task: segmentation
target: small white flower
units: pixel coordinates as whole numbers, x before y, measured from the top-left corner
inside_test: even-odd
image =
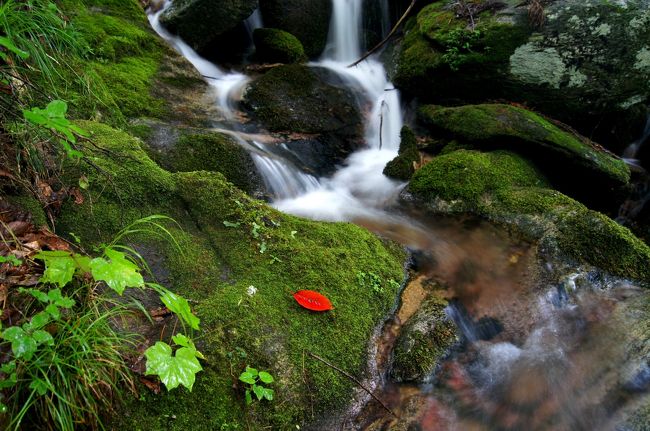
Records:
[[[258,290],[257,288],[252,285],[250,285],[249,287],[248,285],[247,291],[246,291],[249,296],[252,296],[256,294]]]

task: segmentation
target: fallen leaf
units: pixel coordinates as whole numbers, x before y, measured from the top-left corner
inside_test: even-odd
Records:
[[[293,294],[294,299],[303,307],[310,310],[315,311],[327,311],[333,309],[332,305],[328,298],[317,292],[309,290],[302,290]]]
[[[152,381],[142,376],[141,375],[140,380],[141,383],[155,394],[159,394],[161,391],[161,386],[159,381]]]
[[[78,205],[80,205],[84,203],[84,197],[80,190],[77,188],[72,188],[69,190],[69,194],[73,197],[74,197],[74,203]]]

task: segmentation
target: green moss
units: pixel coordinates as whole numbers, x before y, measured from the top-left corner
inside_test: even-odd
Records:
[[[238,144],[230,136],[217,133],[204,133],[202,134],[190,134],[182,135],[179,139],[168,151],[160,153],[154,153],[153,157],[165,168],[173,172],[208,171],[220,172],[230,181],[239,188],[249,193],[253,192],[256,187],[252,174],[256,168],[248,152]]]
[[[531,163],[514,154],[503,151],[486,153],[470,150],[459,150],[452,153],[438,156],[415,173],[409,185],[409,189],[412,193],[429,200],[439,198],[449,201],[462,200],[474,208],[485,195],[514,185],[543,186],[547,184],[543,177]]]
[[[96,123],[82,122],[80,126],[92,131],[94,141],[111,153],[96,151],[91,161],[111,175],[110,179],[87,165],[69,166],[65,171],[70,182],[83,173],[90,179],[91,186],[83,205],[66,205],[59,221],[60,231],[80,233],[86,247],[109,239],[122,227],[139,217],[156,213],[174,216],[181,226],[170,226],[182,252],[159,238],[144,234],[129,239],[136,248],[146,245],[161,255],[170,288],[189,298],[203,324],[198,343],[207,358],[192,393],[183,390],[157,395],[144,394],[143,401],[130,400],[112,429],[172,430],[201,429],[292,428],[310,421],[312,405],[318,413],[344,405],[353,391],[353,384],[336,372],[304,355],[310,351],[333,361],[353,374],[359,375],[365,367],[368,341],[374,328],[391,308],[398,289],[387,280],[402,280],[404,251],[392,243],[383,242],[369,232],[351,224],[314,222],[282,214],[263,203],[252,199],[233,186],[219,173],[205,171],[169,173],[149,159],[137,140],[124,133]],[[270,370],[275,377],[276,400],[246,408],[241,387],[234,387],[238,373],[247,364]],[[321,314],[301,309],[291,296],[293,292],[306,288],[316,290],[328,296],[336,307],[332,312]],[[383,293],[365,289],[357,283],[356,273],[361,271],[377,273],[385,283]],[[248,286],[256,286],[257,294],[247,295]],[[247,356],[228,354],[242,348]],[[238,227],[226,227],[225,220]]]
[[[503,152],[482,153],[462,149],[435,158],[421,169],[416,172],[411,181],[408,190],[434,211],[446,213],[455,212],[470,212],[506,226],[532,241],[543,243],[545,251],[569,256],[579,262],[591,265],[618,276],[646,281],[650,281],[650,248],[629,231],[604,215],[592,210],[557,191],[547,188],[547,184],[532,165],[514,154]]]
[[[48,226],[47,216],[46,215],[43,206],[35,197],[28,195],[21,195],[17,196],[11,195],[3,195],[3,198],[23,211],[31,215],[34,225],[38,227],[43,226]]]
[[[259,60],[267,62],[293,63],[305,61],[306,58],[302,44],[295,36],[283,30],[268,28],[258,28],[253,33],[253,38],[256,49],[256,54]]]
[[[410,381],[423,382],[432,374],[442,357],[458,339],[455,325],[444,312],[448,302],[434,294],[423,303],[418,311],[407,323],[402,329],[395,346],[391,376],[398,381]]]
[[[384,168],[383,173],[388,176],[393,178],[406,181],[410,178],[415,171],[414,163],[419,162],[420,158],[415,135],[410,128],[404,126],[401,131],[401,138],[398,156],[394,159],[387,163],[386,167]]]

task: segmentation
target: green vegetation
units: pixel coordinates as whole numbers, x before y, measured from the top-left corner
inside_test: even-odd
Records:
[[[254,31],[253,36],[256,49],[256,55],[260,61],[275,63],[295,63],[305,61],[306,58],[302,44],[296,37],[286,31],[270,28],[259,28]]]
[[[401,180],[406,181],[412,176],[415,171],[415,167],[414,165],[420,161],[420,156],[418,151],[416,138],[411,129],[405,126],[402,129],[400,134],[401,138],[398,156],[386,164],[383,173],[389,177]]]
[[[251,405],[253,401],[252,394],[256,396],[258,401],[265,399],[269,401],[272,401],[274,397],[274,390],[265,387],[262,383],[266,384],[270,384],[274,382],[272,375],[265,371],[259,371],[246,365],[246,370],[239,375],[239,380],[247,385],[245,393],[245,397],[247,405]]]

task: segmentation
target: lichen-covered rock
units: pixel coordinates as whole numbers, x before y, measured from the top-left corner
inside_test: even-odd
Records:
[[[329,29],[332,7],[331,0],[260,0],[259,5],[265,25],[272,28],[282,29],[292,34],[302,42],[306,54],[311,58],[318,57],[323,51],[326,45]]]
[[[172,5],[161,17],[161,23],[172,32],[180,36],[198,51],[203,51],[214,42],[217,37],[233,29],[253,13],[257,6],[257,0],[229,0],[216,2],[209,0],[174,0]]]
[[[538,243],[540,251],[559,265],[571,258],[574,263],[590,265],[615,275],[650,282],[650,248],[627,229],[601,213],[589,209],[578,202],[549,187],[547,181],[532,164],[516,154],[500,151],[483,153],[473,150],[460,149],[434,158],[414,174],[402,197],[406,201],[412,201],[432,212],[446,214],[471,213],[505,226],[528,240]]]
[[[443,356],[459,339],[455,325],[445,312],[447,302],[434,294],[421,305],[417,313],[411,317],[403,328],[395,344],[391,377],[398,382],[424,382],[431,376],[440,360]]]
[[[97,244],[109,241],[123,228],[141,217],[158,214],[174,217],[178,224],[171,223],[166,227],[174,237],[173,242],[145,232],[128,238],[137,249],[154,248],[167,272],[167,288],[188,298],[202,323],[197,345],[206,357],[192,393],[182,390],[154,394],[143,390],[139,399],[128,399],[109,428],[119,430],[170,430],[169,416],[174,415],[172,429],[287,429],[308,424],[312,418],[343,406],[354,392],[354,384],[337,372],[316,361],[305,359],[304,352],[310,351],[357,375],[363,375],[368,353],[367,345],[375,328],[391,310],[400,282],[403,277],[404,250],[352,224],[315,222],[283,214],[241,192],[218,173],[205,171],[171,173],[153,162],[142,149],[140,141],[100,123],[80,122],[80,126],[91,132],[95,144],[109,152],[90,148],[87,154],[101,171],[86,164],[68,163],[63,181],[76,182],[80,175],[86,175],[90,184],[84,204],[65,203],[56,226],[63,232],[74,232],[88,249]],[[247,365],[269,370],[274,378],[275,402],[246,406],[243,386],[238,386],[236,376]],[[337,313],[313,313],[299,307],[291,293],[307,287],[321,292],[333,302]],[[357,281],[356,274],[361,271],[371,271],[381,276],[383,291],[370,295]]]
[[[327,174],[332,172],[336,164],[340,163],[355,149],[361,145],[362,122],[357,102],[349,91],[329,83],[336,79],[329,71],[300,65],[288,65],[275,68],[250,84],[244,96],[244,104],[258,121],[269,130],[275,132],[287,132],[305,134],[304,139],[290,143],[291,150],[297,152],[305,166],[318,174]]]
[[[415,135],[411,129],[406,126],[404,126],[401,131],[401,138],[398,156],[389,162],[387,164],[383,171],[385,175],[395,179],[406,181],[410,178],[415,171],[415,165],[420,159]]]
[[[256,51],[256,56],[260,61],[274,63],[295,63],[303,61],[306,59],[303,47],[300,41],[294,36],[286,31],[270,28],[259,28],[254,31],[253,35]]]
[[[554,187],[576,198],[603,206],[607,203],[619,206],[630,179],[630,170],[623,161],[587,139],[567,129],[562,129],[547,119],[531,111],[515,106],[499,104],[482,104],[456,107],[424,106],[419,110],[419,119],[434,135],[458,141],[459,145],[481,149],[507,149],[526,156],[536,164],[552,182]]]
[[[650,95],[650,4],[643,0],[631,0],[623,2],[566,0],[544,2],[544,22],[531,22],[525,2],[503,2],[504,7],[482,12],[471,19],[458,16],[451,1],[438,1],[424,8],[412,22],[403,43],[395,82],[404,90],[425,100],[438,103],[482,101],[499,98],[523,102],[579,129],[582,133],[618,150],[638,136],[642,130]]]

